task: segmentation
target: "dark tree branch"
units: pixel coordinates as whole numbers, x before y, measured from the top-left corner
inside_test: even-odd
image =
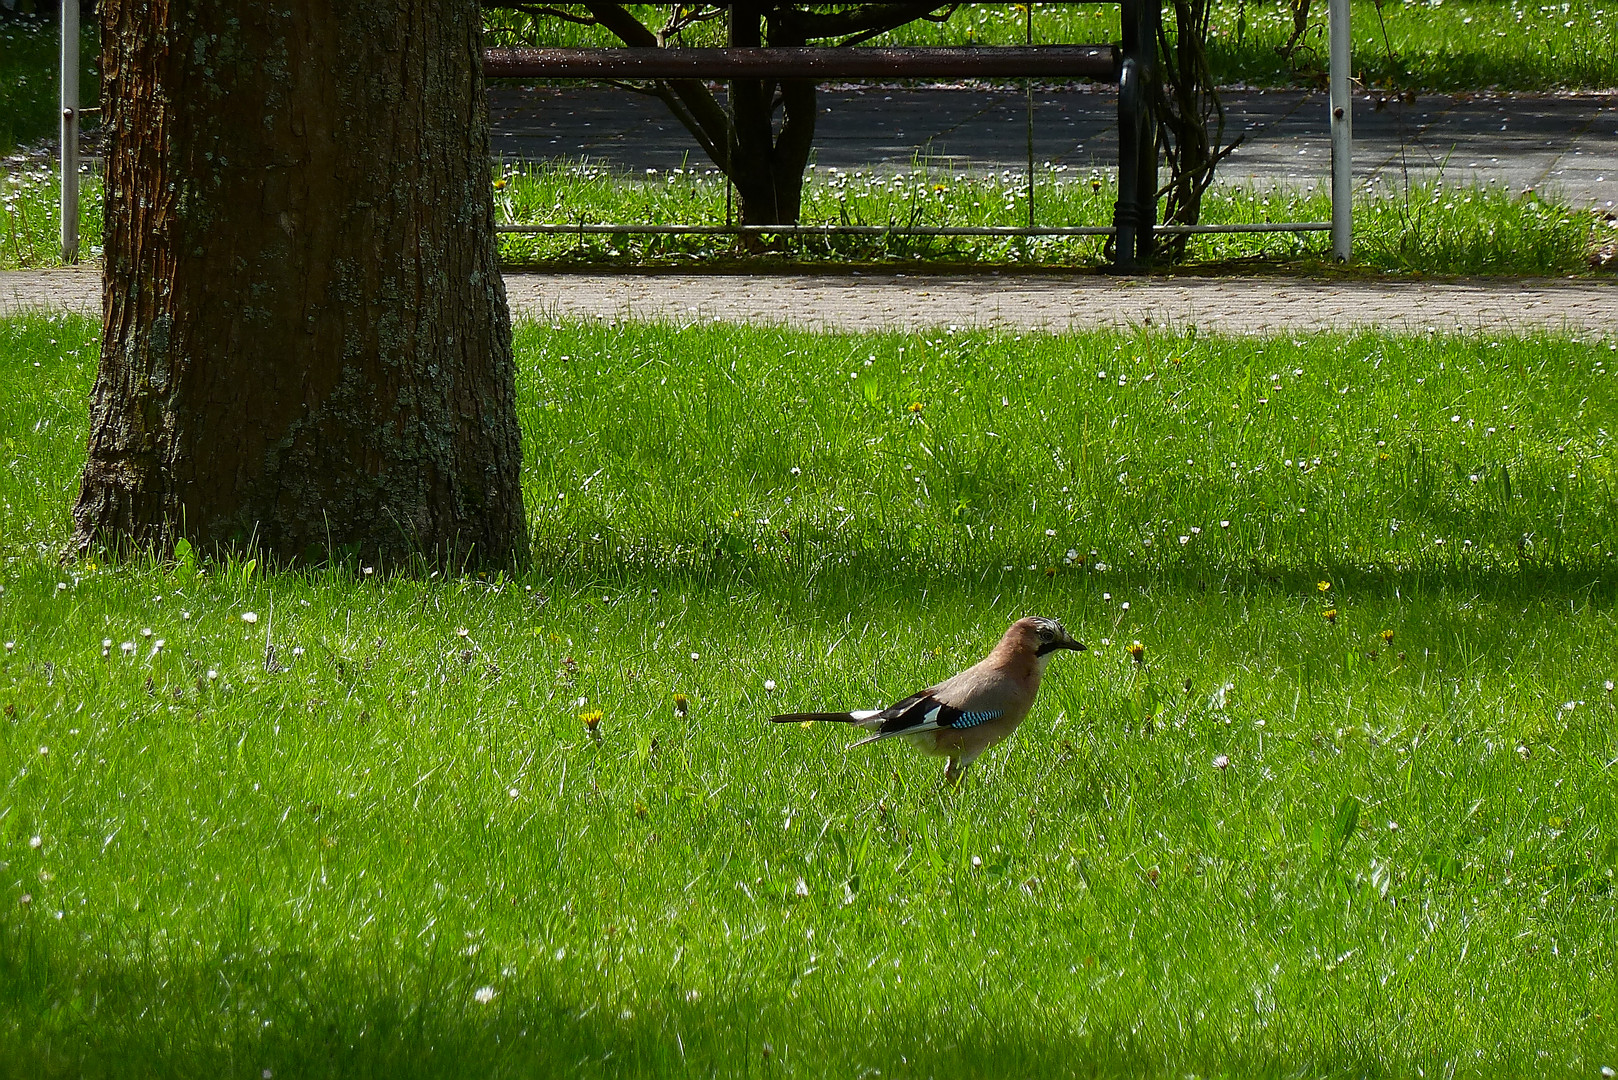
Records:
[[[729,171],[729,125],[727,119],[721,132],[721,138],[716,138],[689,107],[684,99],[667,82],[657,82],[647,91],[660,99],[675,117],[697,141],[709,158],[723,171]]]
[[[656,34],[644,25],[621,4],[592,0],[584,5],[596,21],[615,35],[626,45],[632,47],[658,47]]]
[[[609,85],[658,97],[734,185],[740,199],[744,224],[796,224],[800,211],[804,169],[812,152],[816,118],[816,87],[812,80],[753,79],[732,79],[724,106],[704,81],[689,79],[647,82],[611,81]],[[729,14],[727,44],[736,47],[796,47],[819,41],[835,41],[838,46],[854,45],[918,20],[945,22],[958,7],[958,0],[892,0],[837,10],[815,10],[794,5],[796,0],[737,0],[729,5],[706,0],[685,0],[672,8],[656,31],[618,0],[579,0],[587,15],[563,14],[555,1],[492,0],[485,6],[602,27],[629,48],[665,48],[687,27]]]
[[[803,41],[850,37],[854,39],[839,44],[851,44],[889,31],[910,22],[925,18],[939,19],[931,13],[944,9],[951,13],[957,5],[921,0],[919,2],[863,5],[853,9],[834,12],[820,12],[789,8],[778,8],[774,14],[780,26]]]
[[[727,9],[723,6],[698,4],[689,6],[681,4],[672,8],[669,17],[662,29],[656,33],[660,46],[667,47],[668,41],[676,36],[689,26],[711,21],[724,15]]]
[[[488,2],[483,4],[484,9],[506,10],[527,16],[531,19],[552,18],[579,25],[597,25],[597,20],[590,16],[581,16],[567,9],[544,4],[536,4],[516,2]],[[506,28],[501,28],[503,32],[512,32]],[[532,40],[534,35],[530,34],[527,39]]]
[[[698,80],[673,80],[664,84],[683,106],[675,115],[721,169],[728,173],[731,167],[729,148],[733,141],[731,119],[705,84]],[[621,4],[595,0],[591,0],[585,6],[599,23],[630,47],[658,47],[657,35],[643,24]]]

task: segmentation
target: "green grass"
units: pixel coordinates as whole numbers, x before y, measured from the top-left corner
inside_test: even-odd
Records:
[[[1518,0],[1410,0],[1381,4],[1360,0],[1351,11],[1355,74],[1366,84],[1457,91],[1491,88],[1506,90],[1607,89],[1618,87],[1618,11],[1610,0],[1573,0],[1568,4],[1539,4]],[[1213,11],[1209,58],[1217,81],[1226,85],[1241,83],[1264,86],[1312,85],[1324,78],[1326,3],[1314,3],[1303,46],[1289,59],[1278,52],[1293,30],[1290,9],[1286,4],[1222,0]],[[1020,44],[1029,37],[1025,13],[1011,4],[962,7],[946,23],[915,22],[871,43],[923,45]],[[1117,5],[1035,4],[1031,39],[1036,43],[1086,43],[1118,40],[1120,35]],[[532,31],[518,15],[488,13],[494,43],[530,41],[552,44],[607,45],[617,41],[604,31],[549,21]],[[685,44],[723,44],[722,22],[714,21],[687,30]],[[646,8],[641,18],[660,25]]]
[[[1403,0],[1378,6],[1373,2],[1356,2],[1351,13],[1355,77],[1368,87],[1387,86],[1463,92],[1482,89],[1522,91],[1613,89],[1618,86],[1618,9],[1608,0],[1572,0],[1567,5],[1508,0],[1456,3],[1439,0]],[[1326,4],[1314,3],[1303,46],[1288,63],[1277,52],[1293,29],[1289,10],[1280,5],[1225,3],[1216,12],[1209,59],[1221,83],[1324,85],[1327,69]],[[1244,33],[1238,34],[1238,17],[1245,13]]]
[[[1371,4],[1355,7],[1357,69],[1366,85],[1454,88],[1618,87],[1618,18],[1608,18],[1604,1],[1540,7],[1493,3],[1423,3],[1383,5],[1385,27]],[[1502,190],[1425,186],[1405,194],[1364,194],[1357,204],[1356,261],[1381,272],[1452,274],[1559,274],[1583,272],[1611,233],[1604,220],[1554,201],[1515,199]],[[1025,182],[1019,174],[937,172],[920,161],[903,183],[867,171],[812,173],[806,191],[806,222],[945,225],[1026,224]],[[710,169],[662,176],[650,184],[567,163],[533,167],[514,175],[501,201],[508,220],[520,222],[631,221],[723,223],[724,189]],[[1099,240],[845,239],[795,242],[789,258],[798,265],[847,261],[1096,266],[1103,262]],[[42,19],[0,21],[0,145],[49,137],[54,130],[56,30]],[[1309,84],[1319,76],[1318,33],[1310,37],[1290,68],[1275,51],[1291,27],[1283,5],[1221,7],[1211,48],[1222,80],[1260,85]],[[0,170],[0,270],[58,265],[56,187],[49,170],[36,165]],[[503,240],[507,260],[531,265],[705,262],[738,254],[728,239],[560,238]],[[1114,195],[1111,179],[1048,166],[1037,177],[1035,221],[1044,224],[1108,224]],[[1328,263],[1327,234],[1196,238],[1191,245],[1193,261],[1260,260],[1283,267],[1317,269]],[[1329,216],[1324,191],[1303,188],[1265,193],[1239,190],[1216,192],[1205,202],[1204,223],[1322,219]],[[1024,17],[1011,6],[964,7],[947,24],[917,24],[892,36],[895,42],[928,44],[1019,41]],[[1117,9],[1110,5],[1035,5],[1035,40],[1109,40],[1117,35]],[[100,178],[87,174],[81,213],[82,250],[93,259],[100,248]],[[95,29],[85,28],[85,104],[95,102]],[[564,26],[546,32],[553,41],[607,43],[599,32]],[[515,17],[490,12],[495,25]],[[693,33],[717,33],[713,23]]]
[[[35,163],[20,169],[0,171],[0,269],[30,269],[61,265],[59,170],[56,166]],[[97,259],[101,256],[102,186],[100,175],[84,165],[80,191],[80,258]]]
[[[517,334],[535,569],[523,578],[388,579],[353,566],[267,575],[249,564],[57,563],[82,446],[96,331],[82,319],[0,323],[0,560],[0,1066],[2,1076],[1084,1075],[1592,1075],[1618,1064],[1614,663],[1614,344],[1550,338],[1332,336],[1243,342],[1162,334],[814,336],[714,326],[523,325]],[[889,745],[844,754],[846,731],[771,728],[770,711],[890,699],[975,659],[1015,614],[1059,615],[1093,647],[1054,664],[1034,715],[953,794],[940,790],[938,764]]]
[[[1515,196],[1498,187],[1460,187],[1439,184],[1416,187],[1407,196],[1384,192],[1365,195],[1356,206],[1355,261],[1360,268],[1389,273],[1477,274],[1557,274],[1585,272],[1597,244],[1613,234],[1607,220],[1547,198]],[[752,265],[844,266],[853,263],[1097,266],[1105,262],[1099,238],[838,237],[797,239],[769,257],[744,256],[732,238],[564,235],[503,237],[499,244],[507,265],[548,266],[639,264],[677,266],[740,258]],[[495,201],[502,222],[724,224],[726,187],[716,170],[695,167],[634,178],[587,164],[504,168]],[[805,188],[804,223],[927,225],[1022,225],[1028,220],[1026,183],[1018,170],[949,172],[920,164],[906,173],[812,168]],[[59,266],[57,185],[52,173],[41,167],[0,177],[0,269]],[[1330,267],[1328,233],[1221,235],[1194,238],[1189,249],[1191,266],[1251,260],[1300,270]],[[1108,224],[1117,190],[1110,176],[1046,164],[1037,175],[1034,197],[1037,224]],[[1205,199],[1204,223],[1330,220],[1329,197],[1322,188],[1266,190],[1216,189]],[[100,178],[87,175],[81,203],[81,249],[91,259],[100,256]]]
[[[1557,274],[1587,271],[1592,248],[1611,231],[1601,216],[1540,197],[1514,195],[1498,186],[1418,185],[1407,194],[1379,192],[1363,195],[1356,203],[1354,262],[1363,269],[1395,273],[1472,274]],[[1023,171],[951,171],[918,165],[907,171],[810,169],[801,219],[806,224],[933,226],[1003,226],[1028,224],[1028,192]],[[633,178],[585,164],[507,168],[496,182],[498,219],[507,223],[577,223],[725,224],[727,187],[717,169],[692,167]],[[803,265],[867,262],[1096,266],[1105,262],[1099,238],[892,237],[795,238],[776,258]],[[634,264],[677,265],[740,255],[733,238],[554,234],[501,237],[502,258],[513,265]],[[1034,221],[1041,225],[1109,225],[1117,190],[1110,176],[1045,163],[1036,174]],[[1255,259],[1276,267],[1324,268],[1330,265],[1329,233],[1227,234],[1193,238],[1189,248],[1191,265]],[[1330,220],[1330,195],[1322,189],[1214,189],[1204,198],[1204,224]]]
[[[61,40],[58,25],[44,18],[0,15],[0,154],[8,153],[16,146],[58,136],[60,88],[59,80]],[[82,108],[92,108],[98,101],[99,84],[98,65],[99,37],[94,18],[85,18],[82,31],[80,92]]]

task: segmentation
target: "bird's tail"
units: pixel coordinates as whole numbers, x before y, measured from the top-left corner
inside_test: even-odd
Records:
[[[854,723],[861,719],[862,714],[845,711],[840,712],[806,712],[777,715],[770,718],[773,723],[828,722],[847,723]]]

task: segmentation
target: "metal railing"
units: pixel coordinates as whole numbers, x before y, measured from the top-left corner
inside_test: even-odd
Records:
[[[64,263],[72,264],[79,260],[79,137],[80,119],[79,100],[80,6],[78,0],[61,0],[61,62],[60,85],[61,108],[59,164],[60,232],[61,257]]]
[[[1131,47],[1147,78],[1155,61],[1155,22],[1131,24],[1130,10],[1139,4],[1124,0],[1125,45],[1009,46],[966,48],[549,48],[489,50],[484,71],[491,77],[579,79],[884,78],[1039,77],[1098,79],[1120,83],[1120,134],[1127,136],[1142,87],[1128,85],[1125,50]],[[1332,213],[1330,222],[1280,222],[1165,226],[1155,224],[1155,195],[1129,189],[1155,185],[1154,147],[1132,155],[1120,139],[1120,201],[1112,226],[982,226],[852,225],[660,225],[621,223],[559,223],[496,225],[497,233],[520,235],[812,236],[1114,237],[1120,268],[1130,267],[1138,244],[1143,254],[1151,249],[1154,235],[1331,232],[1334,257],[1346,263],[1351,253],[1351,106],[1348,87],[1349,49],[1348,0],[1330,0],[1330,101]],[[1030,214],[1032,218],[1032,154],[1030,149]],[[1137,101],[1129,108],[1122,99],[1131,93]]]
[[[1051,77],[1117,80],[1123,59],[1120,48],[1111,44],[1058,46],[973,48],[957,47],[830,47],[522,48],[490,49],[485,52],[485,73],[490,77],[576,79],[818,79]]]
[[[1014,76],[1099,78],[1123,82],[1125,61],[1120,46],[995,47],[989,48],[877,49],[546,49],[490,51],[485,70],[496,77],[787,78],[973,77]],[[1331,221],[1181,226],[1153,226],[1149,207],[1142,219],[1146,231],[1166,235],[1331,231],[1334,257],[1346,263],[1352,254],[1352,115],[1349,82],[1351,58],[1349,0],[1329,0],[1329,116],[1331,139]],[[1024,226],[723,225],[549,224],[495,226],[498,233],[543,235],[574,234],[874,236],[1115,237],[1138,226],[1119,215],[1119,226]],[[60,244],[62,261],[72,264],[79,258],[79,1],[63,0],[61,7]]]

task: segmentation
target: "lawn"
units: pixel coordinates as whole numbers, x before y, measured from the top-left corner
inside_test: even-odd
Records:
[[[1500,186],[1417,186],[1407,193],[1363,193],[1356,203],[1354,258],[1359,269],[1400,274],[1565,274],[1589,272],[1592,251],[1613,237],[1616,222],[1551,198],[1504,191]],[[1100,266],[1105,262],[1099,238],[1054,238],[857,236],[798,239],[771,255],[745,256],[733,238],[563,234],[501,236],[501,256],[507,265],[538,267],[609,265],[783,264],[845,268],[851,265]],[[716,169],[691,167],[633,179],[587,163],[500,167],[494,179],[498,220],[516,224],[643,223],[723,225],[726,220],[726,184]],[[1019,226],[1028,222],[1028,190],[1021,172],[939,170],[922,162],[902,173],[811,168],[805,185],[804,224]],[[49,169],[39,166],[0,177],[0,270],[59,264],[57,184]],[[1240,262],[1305,271],[1330,268],[1329,233],[1233,234],[1196,237],[1187,264],[1203,268]],[[1117,191],[1112,176],[1048,164],[1039,170],[1033,195],[1036,224],[1109,224]],[[1205,197],[1203,223],[1323,221],[1330,218],[1329,194],[1312,188],[1267,190],[1215,189]],[[87,176],[81,207],[82,250],[99,258],[101,234],[100,181]]]
[[[1618,1065],[1618,817],[1614,561],[1618,342],[1433,336],[1234,340],[1174,334],[820,336],[709,325],[522,324],[517,341],[534,567],[519,576],[386,577],[353,564],[281,573],[239,560],[61,561],[97,342],[90,322],[36,317],[0,323],[0,778],[0,1076],[1401,1076],[1596,1075]],[[888,701],[976,659],[1017,614],[1060,616],[1092,649],[1058,658],[1030,720],[950,792],[936,762],[887,744],[844,753],[847,731],[772,727],[772,711]]]
[[[10,153],[16,146],[57,136],[60,122],[60,32],[54,19],[18,16],[0,12],[0,154]],[[93,17],[86,17],[82,22],[80,91],[82,108],[96,106],[99,94],[99,34]]]
[[[1618,225],[1600,213],[1574,209],[1558,199],[1507,191],[1500,185],[1443,185],[1416,185],[1406,192],[1361,191],[1354,205],[1354,266],[1383,274],[1587,274],[1592,252]],[[634,265],[677,266],[743,260],[754,267],[780,261],[794,266],[927,265],[1098,267],[1106,262],[1100,237],[866,236],[800,237],[765,256],[744,256],[733,237],[561,233],[501,236],[502,260],[517,266]],[[909,170],[810,168],[804,188],[802,223],[909,227],[1020,226],[1030,223],[1028,186],[1023,171],[937,169],[920,160]],[[506,167],[495,180],[497,217],[501,223],[566,225],[622,223],[722,225],[727,222],[726,179],[714,168],[694,166],[632,178],[587,163]],[[1204,268],[1241,262],[1300,272],[1332,268],[1329,232],[1217,234],[1192,238],[1185,267]],[[1110,225],[1117,193],[1111,172],[1082,172],[1048,161],[1038,168],[1032,196],[1034,225]],[[1330,221],[1330,194],[1325,184],[1267,189],[1214,188],[1204,196],[1202,224]]]
[[[1608,16],[1606,0],[1540,6],[1511,2],[1356,4],[1356,73],[1366,89],[1586,89],[1618,86],[1618,18]],[[1435,184],[1401,192],[1361,192],[1356,200],[1355,261],[1373,272],[1449,274],[1581,274],[1613,236],[1611,220],[1551,198]],[[901,172],[811,170],[805,189],[805,223],[944,226],[1025,225],[1031,218],[1022,174],[942,170],[920,159]],[[502,171],[501,213],[514,224],[647,221],[668,224],[724,224],[725,187],[715,171],[702,167],[650,178],[606,174],[586,163],[554,161]],[[1029,265],[1097,267],[1104,263],[1099,239],[859,238],[795,241],[780,256],[793,264]],[[1210,51],[1220,81],[1254,86],[1315,85],[1323,78],[1322,3],[1300,48],[1289,60],[1276,51],[1292,27],[1286,5],[1235,2],[1217,8]],[[57,33],[45,20],[0,18],[0,150],[53,135]],[[742,255],[731,238],[572,237],[506,238],[502,251],[513,265],[679,264],[740,258],[757,267],[771,260]],[[0,270],[59,263],[54,165],[20,158],[0,168]],[[1330,267],[1328,233],[1201,236],[1190,241],[1190,262],[1204,266],[1241,261],[1310,272]],[[1110,171],[1093,176],[1047,161],[1037,171],[1032,218],[1036,224],[1110,224],[1115,189]],[[1203,224],[1327,219],[1330,205],[1323,186],[1291,189],[1212,191],[1204,205]],[[1024,37],[1026,11],[993,4],[964,7],[945,24],[919,23],[890,36],[894,44],[1011,43]],[[1034,7],[1034,38],[1039,41],[1110,40],[1118,35],[1115,5],[1045,4]],[[100,182],[87,165],[81,221],[82,248],[92,259],[100,253]],[[602,33],[559,24],[537,35],[542,41],[609,43]],[[85,26],[85,105],[95,104],[96,29]],[[519,16],[490,12],[491,25],[515,25]],[[496,32],[490,43],[525,40],[533,35]],[[718,31],[712,22],[695,29],[690,43]]]
[[[1354,0],[1351,15],[1355,74],[1365,85],[1448,91],[1498,90],[1607,89],[1618,87],[1618,11],[1611,0],[1572,0],[1568,3],[1542,4],[1519,0]],[[1287,3],[1220,0],[1213,5],[1209,50],[1211,67],[1218,83],[1263,86],[1314,85],[1325,80],[1327,3],[1312,2],[1307,33],[1290,57],[1280,52],[1294,28],[1291,10]],[[871,44],[946,45],[1046,43],[1087,43],[1119,40],[1119,9],[1115,4],[1034,4],[1031,33],[1027,8],[1019,4],[978,4],[959,8],[946,23],[916,22],[875,40]],[[492,43],[619,44],[606,32],[543,19],[534,25],[515,13],[488,12]],[[686,45],[723,45],[722,20],[695,25],[683,34]],[[654,28],[662,24],[651,8],[642,7],[639,14]]]

